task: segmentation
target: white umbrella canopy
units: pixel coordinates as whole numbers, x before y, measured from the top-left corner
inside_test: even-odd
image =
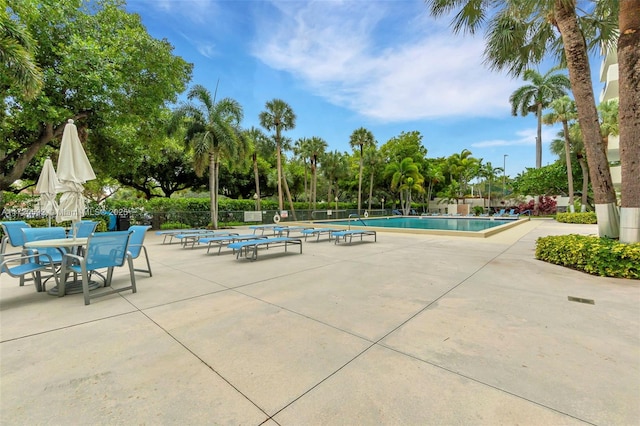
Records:
[[[44,163],[44,164],[35,189],[40,193],[39,210],[47,214],[49,221],[49,227],[51,224],[51,216],[57,214],[58,206],[56,199],[57,188],[59,187],[59,182],[51,159],[48,156]]]
[[[59,182],[58,191],[62,193],[56,219],[58,223],[66,220],[79,221],[84,214],[85,208],[85,199],[83,193],[85,182],[96,178],[90,163],[83,148],[78,135],[77,129],[71,118],[64,127],[58,162],[57,174]]]

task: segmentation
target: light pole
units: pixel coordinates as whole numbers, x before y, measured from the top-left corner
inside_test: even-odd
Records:
[[[506,157],[508,157],[508,154],[504,154],[503,157],[503,200],[505,199],[506,195]]]
[[[258,211],[258,194],[256,193],[254,193],[253,200],[254,198],[255,210]]]
[[[384,215],[384,207],[385,199],[383,196],[381,199],[383,213]]]
[[[334,199],[334,200],[336,204],[336,218],[338,214],[338,199],[337,195]]]

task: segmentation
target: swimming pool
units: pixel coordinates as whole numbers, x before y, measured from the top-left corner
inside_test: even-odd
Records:
[[[522,221],[512,219],[488,217],[484,218],[472,217],[428,217],[424,216],[416,217],[405,217],[361,218],[353,218],[349,220],[333,220],[313,221],[314,225],[331,226],[335,225],[361,229],[370,228],[383,228],[379,230],[402,232],[443,234],[452,235],[461,235],[481,237],[486,237],[516,225]]]

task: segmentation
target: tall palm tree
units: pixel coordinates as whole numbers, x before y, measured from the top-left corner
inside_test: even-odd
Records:
[[[620,2],[619,17],[619,36],[617,48],[619,79],[620,118],[619,125],[622,189],[621,187],[621,223],[626,224],[621,228],[620,241],[628,243],[640,242],[640,178],[640,131],[640,90],[638,82],[640,81],[640,48],[640,0],[625,0]]]
[[[190,143],[194,153],[194,167],[197,174],[201,176],[208,165],[211,202],[211,222],[214,229],[218,229],[218,206],[219,184],[218,180],[220,163],[223,158],[227,160],[231,166],[239,159],[243,158],[247,140],[241,137],[240,123],[243,117],[243,110],[238,102],[230,98],[226,98],[216,102],[209,91],[202,85],[196,85],[188,92],[187,97],[190,102],[182,105],[174,111],[173,123],[181,123],[186,126],[186,141]],[[194,99],[197,103],[193,103]]]
[[[453,28],[456,33],[464,30],[474,33],[483,28],[487,28],[485,53],[486,61],[492,69],[507,70],[511,75],[520,76],[527,69],[542,62],[548,56],[559,58],[567,67],[581,126],[598,215],[599,235],[617,238],[619,233],[618,216],[616,208],[616,197],[606,156],[601,140],[589,61],[588,50],[599,48],[602,44],[611,45],[618,37],[614,16],[619,10],[621,14],[630,12],[629,24],[638,19],[632,12],[637,9],[627,10],[626,7],[637,8],[637,0],[631,0],[621,9],[619,0],[604,0],[595,2],[587,14],[584,9],[578,10],[576,0],[426,0],[432,16],[453,16]],[[639,31],[633,30],[626,40],[632,41],[627,46],[638,46],[633,41]],[[629,79],[628,90],[637,93],[637,87]],[[637,48],[629,47],[628,51],[636,51],[637,57]],[[634,111],[631,102],[629,112]],[[621,97],[627,95],[621,90]]]
[[[43,86],[43,79],[42,72],[37,65],[35,60],[36,44],[27,29],[18,22],[10,17],[5,7],[0,9],[0,64],[3,74],[8,77],[9,83],[17,85],[21,90],[23,96],[27,99],[33,99]],[[0,90],[4,91],[8,88],[2,87]]]
[[[493,179],[500,173],[502,173],[504,169],[500,167],[493,167],[491,162],[489,162],[480,165],[480,176],[486,178],[488,182],[488,208],[491,213],[491,203],[492,183]]]
[[[552,101],[550,106],[553,111],[543,116],[543,123],[551,125],[561,122],[563,127],[565,162],[566,160],[568,187],[568,203],[570,212],[574,212],[574,198],[573,177],[571,159],[571,152],[569,132],[569,121],[574,120],[577,116],[574,102],[567,96],[563,96]]]
[[[445,179],[442,167],[442,163],[438,164],[432,164],[428,169],[428,173],[425,179],[428,181],[427,196],[427,208],[433,194],[434,186],[439,183],[444,181]]]
[[[459,198],[462,198],[464,204],[464,196],[466,192],[468,182],[476,172],[480,161],[472,156],[472,152],[464,148],[460,153],[455,153],[446,159],[451,181],[455,177],[459,184]]]
[[[328,146],[327,142],[323,139],[319,137],[311,137],[308,146],[310,156],[311,174],[311,191],[312,209],[316,210],[317,188],[317,179],[318,175],[317,171],[318,165]]]
[[[295,128],[296,116],[291,107],[284,101],[280,99],[274,99],[265,103],[265,110],[259,114],[260,125],[269,131],[275,131],[278,181],[278,206],[280,211],[284,210],[283,193],[282,141],[282,131],[289,130]],[[295,216],[292,202],[290,200],[290,207]]]
[[[369,191],[368,210],[372,210],[373,192],[374,180],[375,172],[377,168],[383,161],[382,156],[374,144],[364,151],[364,162],[368,165],[369,179],[370,177]]]
[[[244,136],[248,141],[252,149],[252,160],[255,184],[256,204],[256,209],[261,211],[261,195],[259,177],[258,159],[261,153],[264,153],[266,144],[268,144],[267,139],[263,132],[259,129],[252,126],[251,128],[243,132]]]
[[[303,164],[304,174],[304,194],[311,210],[311,199],[310,188],[308,191],[308,175],[307,160],[309,157],[308,153],[308,149],[309,139],[305,137],[300,138],[295,142],[293,150],[294,154],[301,160]]]
[[[543,75],[533,70],[529,69],[524,72],[523,79],[532,83],[521,87],[512,93],[510,100],[512,107],[512,115],[518,115],[518,110],[523,117],[533,112],[537,118],[536,155],[536,168],[540,168],[542,161],[542,124],[543,120],[542,111],[549,106],[552,101],[564,95],[570,86],[569,78],[562,74],[556,73],[556,69],[552,69]]]
[[[363,127],[354,130],[350,137],[350,145],[354,150],[358,148],[359,150],[359,173],[358,196],[358,214],[360,214],[362,205],[362,184],[363,166],[364,160],[363,151],[365,147],[375,146],[375,141],[373,133]]]
[[[581,211],[585,211],[588,204],[589,174],[589,168],[586,159],[586,155],[582,137],[582,133],[578,122],[575,122],[570,125],[569,130],[570,147],[575,155],[581,168],[582,176],[582,188],[581,207]]]

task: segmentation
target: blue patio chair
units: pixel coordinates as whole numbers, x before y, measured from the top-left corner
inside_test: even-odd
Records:
[[[5,273],[13,277],[20,279],[20,286],[24,286],[25,276],[31,275],[35,285],[36,291],[41,292],[46,290],[45,284],[42,280],[41,271],[49,271],[54,278],[57,285],[58,279],[55,273],[55,267],[49,255],[42,254],[10,253],[12,254],[0,254],[0,274]]]
[[[116,231],[112,232],[93,233],[88,239],[86,248],[83,256],[68,253],[64,255],[60,275],[65,282],[68,275],[73,272],[82,276],[82,286],[85,305],[89,305],[92,299],[128,290],[137,293],[132,256],[128,249],[131,233],[130,231]],[[89,274],[100,269],[107,269],[104,286],[112,288],[108,291],[89,293]],[[130,274],[130,286],[115,289],[111,287],[114,268],[124,266],[125,261],[128,265]]]
[[[0,251],[0,255],[1,254],[5,253],[8,245],[10,245],[13,247],[22,247],[24,243],[24,238],[22,232],[22,228],[30,228],[30,225],[23,221],[5,221],[0,223],[0,227],[2,228],[3,234]]]
[[[129,241],[129,245],[128,249],[131,254],[132,259],[137,259],[143,250],[147,266],[147,269],[134,269],[135,271],[147,273],[152,276],[148,254],[146,247],[143,245],[146,233],[152,226],[142,225],[135,225],[128,228],[132,233]]]
[[[86,238],[90,236],[95,230],[99,222],[95,221],[87,220],[83,220],[78,222],[73,223],[71,232],[69,236],[72,237],[74,236],[80,238]]]
[[[496,213],[493,214],[494,217],[497,217],[505,215],[505,211],[507,211],[503,208],[504,209],[500,209],[500,211]]]
[[[65,239],[67,236],[65,229],[62,227],[47,227],[43,228],[23,228],[22,230],[24,243],[43,240],[58,239]],[[34,248],[29,248],[30,253],[44,254],[48,255],[52,260],[54,264],[59,264],[62,262],[62,258],[65,253],[64,249],[53,248],[49,247],[43,248],[36,247]]]

